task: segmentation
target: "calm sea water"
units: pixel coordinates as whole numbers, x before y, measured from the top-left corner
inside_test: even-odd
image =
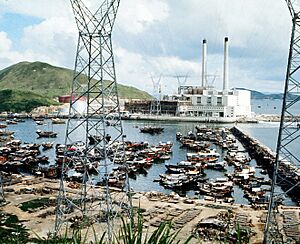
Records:
[[[277,115],[281,114],[282,106],[282,100],[278,99],[252,99],[251,102],[252,111],[256,113],[257,114],[273,114]],[[297,103],[291,108],[291,112],[295,114],[296,115],[300,115],[300,104],[298,103]]]

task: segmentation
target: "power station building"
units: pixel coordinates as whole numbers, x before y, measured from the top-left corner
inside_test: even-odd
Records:
[[[182,90],[182,94],[178,95],[166,96],[165,99],[173,101],[176,100],[178,101],[177,115],[180,116],[211,117],[226,118],[247,117],[251,117],[251,106],[250,102],[251,98],[250,92],[246,90],[237,90],[235,89],[226,91],[200,87],[192,86],[182,86],[178,89]]]
[[[228,37],[225,37],[224,46],[224,57],[223,80],[223,90],[217,90],[212,87],[209,87],[207,83],[207,41],[203,39],[202,54],[202,87],[192,86],[183,86],[179,87],[179,91],[177,96],[171,96],[169,100],[178,100],[178,116],[185,116],[209,117],[220,118],[228,118],[251,117],[251,92],[247,90],[229,89],[229,54]]]
[[[221,120],[234,121],[242,117],[251,118],[251,92],[247,90],[229,89],[229,65],[228,61],[229,55],[228,37],[225,37],[224,48],[223,90],[218,90],[213,87],[208,86],[207,77],[207,41],[203,39],[202,54],[202,82],[201,86],[180,86],[178,90],[178,94],[164,96],[163,100],[159,102],[161,107],[160,110],[153,113],[150,102],[140,101],[134,101],[125,103],[125,109],[132,113],[140,112],[145,114],[149,113],[156,114],[165,114],[188,117],[201,117],[204,119],[215,118]],[[170,104],[168,105],[166,110],[166,106],[161,106],[162,105]]]

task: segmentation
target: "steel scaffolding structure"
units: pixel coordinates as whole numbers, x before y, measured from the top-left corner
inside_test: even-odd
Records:
[[[300,161],[297,155],[297,150],[300,140],[300,116],[296,114],[295,107],[299,105],[300,95],[300,20],[299,11],[296,10],[296,1],[286,0],[292,19],[292,30],[289,54],[285,84],[281,118],[276,151],[276,158],[274,163],[272,185],[268,213],[265,228],[264,239],[264,243],[295,243],[300,241],[300,237],[291,235],[289,229],[295,228],[299,231],[299,215],[294,218],[290,218],[287,222],[287,213],[280,207],[285,196],[291,197],[294,201],[299,202],[300,198],[299,189],[300,191],[300,175],[299,171]]]
[[[98,223],[99,231],[106,234],[107,242],[112,243],[113,234],[116,218],[121,215],[132,220],[132,209],[130,189],[125,160],[124,140],[120,111],[111,36],[120,0],[104,0],[100,7],[93,13],[81,0],[70,0],[79,32],[79,36],[70,104],[69,117],[67,124],[64,153],[63,154],[60,187],[56,211],[55,232],[60,233],[70,226],[87,227]],[[120,180],[122,191],[111,187],[110,172],[117,161],[122,164],[123,172]],[[71,184],[65,181],[72,180]],[[94,230],[98,231],[96,227],[93,226]]]

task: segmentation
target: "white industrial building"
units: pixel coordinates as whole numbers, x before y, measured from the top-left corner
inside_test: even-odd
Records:
[[[224,120],[234,120],[241,117],[251,117],[251,93],[247,90],[229,89],[228,74],[228,39],[226,36],[224,46],[224,60],[223,83],[223,90],[217,90],[207,85],[207,44],[206,40],[203,41],[202,58],[202,86],[180,86],[178,90],[178,94],[165,97],[168,100],[177,100],[178,102],[177,114],[180,116],[191,116],[211,118],[224,118]]]

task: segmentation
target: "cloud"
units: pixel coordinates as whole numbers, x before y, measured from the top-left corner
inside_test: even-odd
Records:
[[[184,60],[174,56],[165,56],[157,57],[147,56],[136,53],[129,52],[128,50],[118,47],[116,50],[116,63],[118,80],[127,85],[132,85],[149,92],[153,93],[152,77],[156,82],[161,76],[162,89],[162,93],[177,92],[177,80],[176,76],[183,76],[188,75],[189,83],[196,85],[200,85],[200,62]]]
[[[67,1],[57,0],[45,0],[41,1],[29,0],[24,1],[10,0],[8,1],[0,0],[0,7],[1,5],[0,15],[6,13],[15,13],[28,16],[41,18],[41,22],[37,24],[25,27],[21,36],[19,51],[17,51],[10,49],[7,55],[8,58],[0,60],[0,67],[2,68],[21,61],[39,61],[49,62],[54,65],[58,65],[70,67],[73,63],[76,41],[77,32],[72,11]]]
[[[136,34],[140,33],[144,31],[148,28],[154,23],[160,22],[164,20],[168,17],[169,13],[169,6],[165,0],[138,0],[140,1],[132,0],[128,0],[125,2],[121,2],[120,10],[118,14],[118,18],[117,21],[118,27],[128,33]]]
[[[44,0],[40,1],[32,0],[22,0],[24,1],[16,0],[0,0],[1,9],[0,12],[11,12],[40,18],[45,19],[55,16],[71,16],[72,14],[69,1],[59,0]]]
[[[55,17],[48,18],[37,25],[31,26],[25,28],[23,37],[21,41],[23,46],[27,53],[31,53],[38,61],[41,54],[42,55],[47,56],[45,61],[50,62],[54,65],[62,65],[70,67],[70,65],[74,63],[73,59],[75,55],[77,36],[77,32],[75,23],[69,19],[65,17]]]
[[[0,43],[1,43],[0,47],[0,51],[1,53],[8,52],[10,49],[12,45],[11,40],[8,38],[7,33],[3,32],[0,32]]]
[[[12,43],[10,39],[8,37],[7,33],[3,32],[0,32],[0,44],[1,42],[0,49],[0,69],[7,67],[7,64],[11,64],[17,61],[23,60],[23,58],[21,54],[12,50]]]
[[[119,80],[127,84],[137,86],[148,91],[152,91],[151,74],[155,76],[164,75],[165,91],[176,91],[177,81],[173,76],[189,73],[190,77],[188,81],[193,84],[201,84],[201,42],[205,37],[208,41],[208,71],[217,85],[221,84],[223,54],[223,36],[229,36],[230,42],[230,81],[233,86],[242,86],[255,89],[281,89],[283,77],[285,73],[291,26],[291,21],[287,7],[283,1],[263,0],[231,0],[229,5],[227,0],[212,0],[208,1],[190,0],[186,1],[162,0],[127,0],[121,2],[113,35],[114,51],[117,62],[116,68]],[[22,1],[16,0],[0,1],[0,17],[7,12],[21,14],[40,18],[41,22],[27,27],[23,30],[19,52],[14,51],[12,42],[4,32],[0,34],[1,50],[0,67],[4,67],[22,60],[39,60],[66,67],[73,68],[77,37],[77,30],[69,0],[45,0],[41,1],[31,0]],[[94,10],[99,6],[99,0],[86,0],[85,3]]]

